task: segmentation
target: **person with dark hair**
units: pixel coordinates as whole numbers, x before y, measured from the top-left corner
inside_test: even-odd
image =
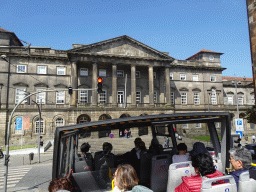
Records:
[[[190,161],[190,157],[187,153],[186,155],[187,151],[187,145],[185,143],[181,143],[177,145],[177,149],[178,153],[177,155],[173,155],[172,159],[172,163],[177,163],[181,162]],[[182,167],[181,165],[180,167]]]
[[[251,152],[247,149],[243,147],[239,147],[237,148],[233,148],[229,151],[230,155],[230,160],[229,160],[235,170],[234,172],[231,172],[231,174],[234,178],[236,182],[237,186],[238,189],[239,185],[239,178],[240,174],[244,172],[249,171],[251,177],[253,177],[254,174],[255,176],[256,171],[256,167],[251,166],[252,160]],[[255,177],[254,179],[256,179]]]
[[[86,142],[82,144],[80,148],[82,153],[81,157],[84,157],[86,159],[93,159],[92,155],[90,154],[92,153],[88,153],[91,146],[90,146],[88,142]]]
[[[191,157],[201,153],[204,154],[209,154],[209,153],[206,148],[204,144],[201,142],[197,142],[195,143],[194,143],[192,151],[191,150],[190,155]]]
[[[153,153],[157,155],[161,154],[161,153],[163,150],[163,146],[159,144],[159,143],[158,139],[154,137],[151,141],[151,144],[149,148],[149,153]]]
[[[116,172],[114,174],[114,187],[115,185],[113,192],[133,191],[140,192],[153,192],[149,188],[139,185],[138,186],[139,180],[135,170],[132,166],[128,164],[123,164],[125,165],[118,165]]]
[[[192,162],[192,166],[194,167],[196,174],[194,177],[193,175],[190,177],[184,177],[182,178],[183,182],[177,187],[175,188],[175,192],[192,192],[190,191],[196,192],[200,192],[201,190],[202,181],[208,178],[212,178],[219,177],[223,176],[223,174],[217,170],[216,170],[214,166],[212,157],[209,154],[205,153],[200,153],[191,157]],[[218,184],[225,182],[221,180],[216,182]]]
[[[50,182],[48,189],[49,192],[67,192],[72,191],[72,187],[73,189],[71,181],[67,178],[56,178]]]

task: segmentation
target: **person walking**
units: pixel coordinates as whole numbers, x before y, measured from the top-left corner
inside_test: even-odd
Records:
[[[255,143],[255,138],[256,138],[254,133],[252,136],[252,142]]]

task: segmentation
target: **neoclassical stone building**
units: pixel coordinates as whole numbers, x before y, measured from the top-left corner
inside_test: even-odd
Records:
[[[198,111],[223,111],[228,108],[224,105],[226,89],[223,82],[222,71],[226,69],[221,67],[220,53],[203,49],[186,60],[177,60],[170,56],[168,52],[161,52],[138,41],[126,35],[87,45],[73,44],[73,48],[69,50],[55,50],[48,47],[38,47],[24,46],[15,34],[0,28],[0,63],[1,67],[0,76],[0,107],[0,137],[4,138],[9,118],[14,107],[28,94],[42,90],[54,90],[34,95],[24,101],[17,109],[12,119],[11,134],[11,144],[18,144],[22,138],[25,143],[34,143],[40,130],[45,139],[52,138],[56,126],[68,125],[111,118],[166,113],[178,113]],[[182,134],[186,129],[186,134],[192,135],[205,134],[207,129],[204,125],[199,124],[195,125],[184,125],[177,130]],[[103,77],[103,93],[97,94],[97,77]],[[39,129],[39,121],[38,104],[42,101],[42,125]],[[131,133],[135,136],[148,133],[145,128],[140,128]],[[88,135],[94,138],[108,136],[107,132],[105,135]],[[73,87],[73,92],[70,96],[68,92],[68,87]],[[231,111],[237,109],[232,105]],[[2,144],[5,139],[0,139]]]

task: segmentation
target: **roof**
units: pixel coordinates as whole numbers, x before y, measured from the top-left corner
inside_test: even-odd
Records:
[[[6,30],[2,28],[1,29],[1,25],[0,27],[0,31],[3,32],[11,32]]]
[[[3,29],[0,25],[0,32],[2,32],[12,34],[12,37],[15,42],[19,44],[19,46],[24,46],[20,40],[16,35],[14,32],[11,32],[5,29]]]
[[[213,51],[204,49],[201,50],[195,54],[185,60],[190,60],[194,58],[200,54],[201,53],[213,53],[222,55],[223,53]]]
[[[121,36],[117,37],[102,41],[91,44],[86,45],[75,48],[69,50],[70,53],[85,49],[93,47],[98,46],[105,44],[114,42],[122,39],[126,39],[132,41],[132,42],[141,46],[156,53],[162,57],[167,59],[171,59],[173,60],[175,59],[171,57],[165,53],[159,51],[138,41],[126,35]]]
[[[236,79],[238,81],[253,81],[253,78],[243,77],[236,77],[222,76],[222,80],[224,80],[231,81]]]

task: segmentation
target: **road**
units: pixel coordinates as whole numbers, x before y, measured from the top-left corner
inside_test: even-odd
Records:
[[[34,159],[30,165],[29,157],[28,159],[28,154],[22,154],[17,155],[11,155],[9,165],[8,184],[7,182],[8,191],[16,191],[16,189],[18,189],[28,187],[32,189],[34,188],[38,188],[41,192],[46,192],[48,191],[48,187],[51,180],[52,174],[52,154],[41,154],[40,157],[40,164],[38,164],[38,156],[39,155],[35,154]],[[0,162],[0,191],[2,191],[4,186],[4,175],[5,169],[3,165],[3,159],[1,159]],[[23,190],[26,191],[28,190]]]

